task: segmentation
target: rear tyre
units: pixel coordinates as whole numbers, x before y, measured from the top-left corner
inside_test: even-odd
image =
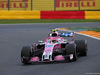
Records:
[[[76,61],[77,59],[76,46],[75,44],[67,44],[66,47],[66,55],[68,56],[67,59],[68,61]],[[70,55],[73,54],[73,59],[72,60],[69,58],[69,54]]]
[[[75,40],[76,47],[77,51],[78,52],[80,56],[87,56],[87,52],[88,50],[87,45],[87,41],[85,40]]]
[[[31,54],[32,56],[31,51],[31,47],[29,46],[23,46],[22,50],[21,51],[21,58],[23,58],[23,59],[22,63],[27,64],[28,64],[31,58]]]

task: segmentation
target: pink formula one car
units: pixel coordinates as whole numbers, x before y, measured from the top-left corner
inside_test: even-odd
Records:
[[[55,29],[51,30],[53,31],[50,35],[49,33],[49,37],[45,38],[45,42],[40,41],[39,43],[35,43],[31,46],[23,46],[22,50],[21,51],[21,59],[22,63],[27,64],[27,63],[36,62],[46,62],[61,61],[76,61],[78,56],[80,55],[82,56],[86,56],[87,54],[87,41],[85,40],[76,40],[74,41],[74,33],[57,33],[59,32]],[[62,38],[63,37],[67,37],[65,36],[70,36],[68,37],[72,36],[73,38],[71,41],[68,41]]]

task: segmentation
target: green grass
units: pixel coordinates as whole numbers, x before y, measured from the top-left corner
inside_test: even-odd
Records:
[[[82,30],[91,31],[100,32],[100,26],[96,27],[73,27],[67,28],[70,30]]]
[[[88,31],[91,31],[100,32],[100,26],[98,27],[93,27],[88,29]]]
[[[88,31],[91,31],[100,32],[100,28],[98,29],[92,29]]]
[[[97,29],[93,31],[100,32],[100,29]]]
[[[0,24],[11,24],[24,23],[65,23],[78,22],[100,22],[100,20],[92,20],[78,19],[0,19]]]
[[[89,30],[91,28],[87,27],[72,27],[67,29],[71,30]]]

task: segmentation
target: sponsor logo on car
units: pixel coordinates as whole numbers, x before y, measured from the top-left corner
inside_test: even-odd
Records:
[[[53,45],[47,45],[44,47],[53,47]]]

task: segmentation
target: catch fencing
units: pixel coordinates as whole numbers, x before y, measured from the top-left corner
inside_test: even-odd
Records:
[[[28,11],[33,10],[38,11],[36,10],[43,11],[75,11],[73,10],[77,11],[81,11],[82,9],[82,11],[91,10],[91,11],[100,10],[100,0],[0,0],[0,10],[9,10],[10,11],[15,10],[19,10],[24,11],[22,10]]]

